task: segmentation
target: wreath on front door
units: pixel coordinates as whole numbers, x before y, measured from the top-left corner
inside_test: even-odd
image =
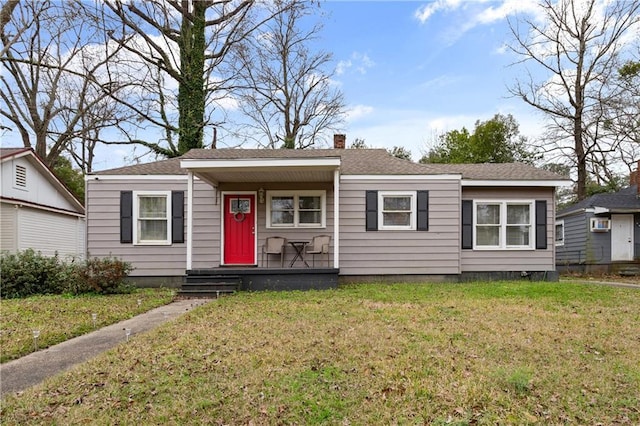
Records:
[[[245,219],[245,215],[244,212],[240,211],[236,211],[233,216],[235,221],[237,222],[241,222]]]

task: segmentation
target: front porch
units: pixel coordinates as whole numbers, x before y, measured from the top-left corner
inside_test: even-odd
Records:
[[[329,289],[338,287],[339,268],[269,268],[247,267],[243,268],[227,267],[214,268],[187,270],[184,280],[178,295],[185,297],[216,297],[237,291],[260,291],[269,290],[273,291],[292,290]]]
[[[186,218],[186,258],[187,282],[203,281],[205,276],[213,277],[219,274],[228,277],[236,272],[242,279],[238,289],[256,290],[263,289],[307,289],[312,282],[317,284],[316,288],[327,288],[337,282],[340,246],[339,223],[340,156],[335,153],[331,155],[280,158],[279,154],[273,159],[269,150],[239,151],[231,152],[233,158],[183,158],[180,166],[187,171]],[[194,183],[196,179],[210,185],[214,191],[212,199],[215,210],[202,210],[203,201],[195,201]],[[266,243],[270,240],[281,239],[285,245],[276,250]],[[309,277],[318,276],[322,277],[327,273],[317,271],[328,271],[336,278],[315,280]],[[220,249],[202,244],[220,239]],[[269,261],[276,262],[280,268],[260,269],[269,266]],[[325,268],[315,268],[316,261],[324,262]],[[197,235],[203,230],[210,233],[206,238]],[[213,259],[206,256],[218,250]],[[296,266],[311,268],[302,272]]]

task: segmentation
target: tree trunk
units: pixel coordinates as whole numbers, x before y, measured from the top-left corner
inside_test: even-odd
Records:
[[[205,101],[205,83],[204,79],[205,59],[205,14],[208,3],[200,1],[191,2],[193,10],[191,14],[184,13],[182,17],[181,35],[180,39],[181,79],[178,94],[179,122],[179,134],[178,149],[179,153],[185,153],[190,149],[203,147],[203,136]],[[191,1],[185,0],[181,3],[186,10]],[[189,16],[193,16],[193,21],[189,20]]]
[[[576,117],[574,121],[574,145],[577,163],[577,176],[576,195],[578,200],[586,199],[586,186],[587,176],[586,157],[582,137],[582,123],[580,118]]]

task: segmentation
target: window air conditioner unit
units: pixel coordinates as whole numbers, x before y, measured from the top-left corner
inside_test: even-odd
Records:
[[[593,232],[608,232],[611,228],[611,220],[608,218],[591,218],[590,221],[590,231]]]

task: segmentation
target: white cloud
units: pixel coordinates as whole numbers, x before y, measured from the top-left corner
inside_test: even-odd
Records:
[[[505,0],[497,6],[490,6],[476,15],[474,21],[478,24],[490,24],[505,19],[510,16],[519,13],[524,13],[531,14],[535,16],[539,15],[541,10],[536,1],[530,0]]]
[[[458,77],[444,74],[424,82],[419,85],[419,88],[425,90],[423,89],[439,88],[446,87],[456,83],[461,79]]]
[[[354,70],[362,75],[366,74],[367,70],[375,66],[375,62],[365,53],[353,52],[349,58],[349,59],[339,61],[336,67],[336,75],[340,75],[344,74],[350,70]]]
[[[451,45],[459,39],[467,32],[480,25],[488,25],[498,22],[518,13],[525,13],[533,16],[536,20],[542,18],[541,9],[538,5],[536,0],[504,0],[500,1],[484,0],[478,0],[473,2],[458,0],[438,0],[419,8],[414,12],[414,16],[423,24],[427,22],[433,15],[439,12],[451,13],[456,12],[462,19],[455,20],[455,24],[446,29],[443,35],[446,44]],[[490,3],[486,7],[485,3]]]
[[[458,9],[462,5],[463,1],[461,0],[438,0],[422,6],[415,11],[414,15],[421,23],[425,23],[432,16],[437,12],[442,11],[450,11]]]
[[[373,107],[365,105],[355,105],[348,108],[347,114],[347,121],[351,122],[359,119],[369,115],[374,111]]]

